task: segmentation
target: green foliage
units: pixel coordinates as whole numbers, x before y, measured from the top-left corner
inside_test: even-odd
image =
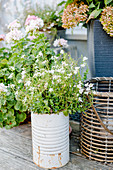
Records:
[[[87,57],[81,57],[80,67],[78,67],[78,63],[74,61],[71,57],[62,50],[57,56],[51,47],[49,42],[44,35],[45,34],[34,33],[35,37],[33,40],[28,39],[27,35],[19,40],[14,42],[9,49],[7,48],[0,48],[0,60],[2,64],[0,66],[0,127],[4,127],[8,129],[18,125],[25,120],[31,110],[36,113],[47,114],[57,113],[62,110],[66,116],[70,113],[80,112],[86,110],[89,106],[86,95],[90,90],[90,88],[84,88],[84,81],[87,77],[88,69],[84,70],[86,63]]]

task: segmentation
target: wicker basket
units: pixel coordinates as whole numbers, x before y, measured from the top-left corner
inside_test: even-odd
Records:
[[[81,122],[81,139],[80,143],[81,147],[81,153],[82,153],[87,157],[90,159],[91,159],[105,163],[113,163],[113,91],[113,78],[94,78],[96,79],[92,79],[90,82],[94,83],[94,86],[97,92],[98,93],[94,96],[93,103],[90,109],[86,110],[88,111],[84,113],[82,113]],[[88,98],[89,102],[90,102],[89,96]]]

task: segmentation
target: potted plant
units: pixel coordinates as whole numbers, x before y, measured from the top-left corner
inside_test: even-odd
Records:
[[[61,19],[63,9],[62,5],[59,5],[59,4],[54,8],[46,5],[43,7],[42,7],[38,4],[36,4],[35,9],[31,9],[31,12],[24,11],[26,18],[26,19],[30,17],[31,16],[36,16],[42,19],[44,23],[43,27],[41,29],[40,27],[40,32],[44,33],[46,37],[48,37],[49,40],[50,38],[50,42],[53,43],[54,39],[57,38],[65,38],[65,34],[66,28],[65,30],[62,26],[62,17]]]
[[[113,1],[111,0],[106,0],[102,1],[98,0],[97,1],[93,1],[87,0],[89,1],[83,0],[82,1],[76,0],[66,0],[66,4],[62,18],[64,28],[72,28],[78,24],[82,22],[84,26],[88,25],[87,34],[88,32],[88,52],[89,64],[91,76],[102,77],[102,76],[106,76],[107,77],[112,76],[113,72],[112,66],[113,64],[112,56],[113,46],[113,28],[112,24],[113,16]]]
[[[62,51],[57,56],[52,50],[52,53],[50,47],[46,47],[47,39],[45,42],[41,42],[42,45],[41,48],[37,48],[36,60],[32,67],[33,73],[32,77],[27,74],[27,68],[23,67],[22,75],[20,79],[21,81],[21,85],[15,80],[15,85],[18,89],[17,97],[19,102],[22,102],[25,107],[27,107],[32,114],[32,130],[33,152],[33,161],[40,167],[47,168],[51,169],[61,167],[68,163],[69,159],[69,113],[72,114],[77,111],[80,112],[84,111],[89,106],[86,95],[90,90],[90,86],[84,91],[84,79],[86,78],[87,70],[84,74],[84,77],[81,77],[80,71],[80,67],[82,72],[83,67],[85,67],[87,58],[85,56],[82,60],[81,66],[78,67],[76,63],[71,58],[71,57],[66,54]],[[34,39],[33,42],[36,41],[37,43],[37,39]]]
[[[92,86],[88,84],[86,90],[84,87],[84,80],[86,79],[88,70],[83,71],[86,64],[87,57],[82,57],[80,66],[68,55],[62,50],[56,55],[49,43],[44,34],[40,34],[37,29],[44,24],[38,17],[33,22],[32,28],[28,23],[27,34],[25,35],[22,34],[21,30],[19,30],[20,26],[19,22],[17,20],[9,25],[10,31],[6,36],[5,39],[7,42],[12,43],[9,49],[9,54],[11,55],[7,64],[8,69],[12,70],[12,74],[8,75],[8,80],[9,84],[5,85],[5,83],[0,83],[0,94],[1,92],[0,100],[3,104],[2,105],[5,106],[7,97],[11,98],[13,94],[13,96],[16,100],[14,107],[17,111],[22,110],[27,110],[32,113],[32,130],[33,152],[33,159],[36,164],[41,167],[48,168],[56,168],[64,166],[69,160],[69,113],[73,115],[76,111],[81,112],[87,109],[90,105],[87,101],[86,95],[90,92]],[[6,112],[6,119],[8,118],[9,122],[15,120],[15,117],[11,117],[11,121],[9,117],[15,114],[11,109],[10,112]],[[32,39],[28,36],[34,36]],[[9,78],[11,80],[9,83]],[[0,121],[3,119],[1,117]]]

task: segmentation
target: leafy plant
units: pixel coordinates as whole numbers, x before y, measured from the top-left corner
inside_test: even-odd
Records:
[[[89,106],[86,95],[90,92],[92,86],[90,84],[84,89],[84,81],[87,77],[88,68],[84,73],[83,77],[83,69],[86,65],[87,58],[83,57],[81,65],[81,69],[77,66],[77,62],[73,62],[75,61],[62,50],[59,54],[56,55],[47,39],[44,35],[39,33],[38,29],[42,23],[42,19],[32,16],[27,20],[30,21],[27,25],[29,29],[26,34],[18,34],[22,31],[18,28],[20,27],[18,21],[16,20],[10,24],[10,32],[6,35],[5,39],[10,45],[9,49],[5,47],[0,49],[0,127],[4,126],[8,129],[19,124],[24,121],[31,111],[39,113],[45,113],[49,114],[53,113],[57,113],[63,109],[64,114],[79,112],[83,111]],[[67,41],[61,39],[54,43],[62,46],[67,45]],[[32,23],[36,23],[32,26],[31,28]],[[31,39],[32,35],[34,37]]]
[[[65,3],[65,7],[62,19],[63,23],[63,27],[66,28],[70,28],[71,26],[71,28],[77,25],[81,22],[85,25],[84,26],[92,19],[94,19],[98,18],[99,19],[101,14],[105,7],[106,8],[108,5],[112,10],[113,2],[112,0],[102,0],[104,1],[96,0],[81,0],[83,1],[77,0],[66,0],[68,1],[64,2]],[[109,23],[109,21],[110,15],[107,20],[107,23]],[[86,18],[83,17],[86,16]]]

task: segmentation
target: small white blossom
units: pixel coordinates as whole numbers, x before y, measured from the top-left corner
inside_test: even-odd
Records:
[[[12,79],[14,75],[14,74],[15,73],[11,73],[9,77],[7,78]]]
[[[38,55],[41,56],[43,56],[43,54],[41,50]]]
[[[16,69],[12,66],[10,66],[10,70],[13,71]]]
[[[82,66],[80,67],[85,67],[86,65],[86,63],[84,63],[80,65]]]
[[[25,84],[25,86],[30,86],[31,82],[29,81],[28,80]]]
[[[13,88],[16,86],[14,84],[10,84],[10,87]]]
[[[83,102],[81,97],[79,97],[79,101],[82,102]]]
[[[85,61],[89,59],[87,57],[83,57],[83,61]]]
[[[25,77],[26,71],[23,70],[21,74],[22,75],[22,79],[26,78]]]
[[[61,50],[60,53],[63,54],[64,54],[64,50]]]
[[[39,61],[39,59],[38,59],[34,62],[38,63]]]
[[[15,20],[8,25],[8,29],[13,30],[13,29],[17,29],[21,27],[20,23],[17,19]]]
[[[75,67],[74,74],[77,74],[80,67]]]
[[[23,81],[21,79],[17,82],[19,83],[22,83]]]
[[[12,30],[8,33],[6,34],[5,41],[8,43],[12,43],[12,41],[20,40],[23,36],[23,34],[20,30],[16,29],[15,29],[13,30]]]
[[[52,92],[53,90],[53,88],[51,88],[50,87],[49,92]]]
[[[70,77],[72,76],[72,73],[68,74],[67,73],[68,77]]]
[[[67,40],[65,40],[62,38],[60,39],[56,39],[53,44],[54,47],[66,47],[64,48],[68,47]]]
[[[83,93],[84,89],[80,89],[79,92],[81,95]]]
[[[2,83],[0,83],[0,92],[3,92],[1,91],[5,92],[9,91],[7,90],[7,86],[6,86]]]

